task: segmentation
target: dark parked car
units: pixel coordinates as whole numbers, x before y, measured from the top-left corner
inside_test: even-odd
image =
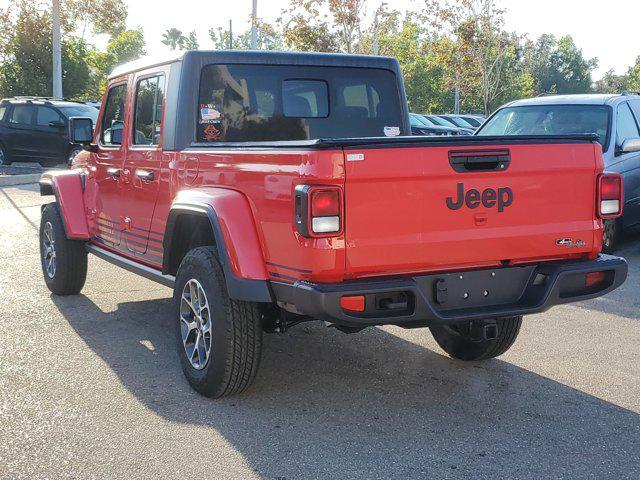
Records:
[[[618,219],[605,221],[603,240],[603,251],[608,252],[614,251],[620,235],[624,229],[640,226],[640,94],[623,93],[616,95],[572,95],[540,97],[513,102],[502,107],[489,118],[476,134],[481,136],[506,135],[558,135],[592,133],[597,134],[603,151],[606,171],[619,173],[623,176],[625,201],[623,217]]]
[[[474,128],[478,128],[483,124],[486,119],[486,117],[482,115],[461,114],[463,115],[457,115],[461,118],[474,127]]]
[[[458,127],[454,124],[439,117],[435,115],[425,114],[413,114],[418,117],[421,122],[428,126],[439,127],[448,129],[456,132],[455,135],[471,135],[475,132],[472,130]]]
[[[13,162],[32,161],[45,165],[53,165],[70,162],[81,149],[81,145],[70,143],[68,133],[68,118],[73,117],[89,117],[95,122],[97,118],[99,111],[92,106],[72,101],[41,98],[26,98],[19,97],[11,99],[5,99],[0,102],[0,165],[7,165]]]
[[[453,127],[448,127],[436,125],[431,123],[421,115],[412,113],[410,116],[411,135],[441,136],[454,135],[470,135],[465,132],[463,133],[460,129]]]
[[[470,129],[470,130],[474,131],[478,128],[471,123],[461,115],[452,115],[446,114],[448,115],[439,115],[439,117],[448,121],[452,123],[460,128]]]

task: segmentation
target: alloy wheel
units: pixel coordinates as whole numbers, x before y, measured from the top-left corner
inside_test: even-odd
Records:
[[[45,267],[47,274],[50,278],[54,278],[56,271],[56,258],[55,241],[54,237],[53,228],[51,222],[46,222],[44,229],[43,243],[44,249],[44,259]]]
[[[193,368],[200,370],[206,366],[210,356],[212,329],[211,314],[206,295],[204,290],[199,281],[195,279],[191,279],[185,285],[182,292],[179,316],[183,346],[187,357]]]

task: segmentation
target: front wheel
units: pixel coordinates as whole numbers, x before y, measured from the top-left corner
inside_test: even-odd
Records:
[[[258,304],[229,299],[223,272],[214,247],[200,247],[190,251],[183,260],[177,273],[173,298],[175,333],[178,353],[184,374],[193,388],[204,396],[218,398],[241,393],[253,382],[260,362],[262,341],[261,312]]]
[[[432,335],[441,348],[449,355],[454,358],[465,361],[477,361],[489,359],[502,355],[514,344],[519,332],[523,317],[519,316],[500,318],[501,319],[474,321],[456,325],[431,328]]]
[[[86,279],[88,261],[86,252],[84,248],[84,242],[66,239],[62,218],[57,203],[50,203],[43,208],[40,229],[40,244],[41,264],[44,277],[47,286],[52,293],[63,296],[78,294],[83,287]]]

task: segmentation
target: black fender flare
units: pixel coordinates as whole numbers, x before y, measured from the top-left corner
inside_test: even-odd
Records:
[[[181,215],[198,215],[206,217],[209,221],[213,232],[219,260],[223,269],[227,288],[230,298],[243,301],[271,303],[275,300],[268,280],[248,279],[239,277],[232,269],[225,241],[216,211],[211,205],[203,203],[185,203],[181,202],[172,204],[168,217],[163,242],[165,254],[163,258],[163,274],[168,274],[170,266],[170,255],[176,222]]]

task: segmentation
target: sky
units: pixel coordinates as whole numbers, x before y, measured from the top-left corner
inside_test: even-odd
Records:
[[[619,74],[625,73],[640,54],[640,0],[609,0],[605,2],[590,0],[498,0],[507,10],[507,29],[526,35],[533,39],[544,33],[572,36],[587,58],[597,57],[600,63],[593,75],[596,80],[605,72],[612,69]],[[253,0],[127,0],[129,6],[128,27],[142,27],[145,33],[148,53],[155,55],[163,53],[167,49],[161,42],[163,32],[172,26],[187,32],[195,29],[198,34],[201,49],[211,46],[207,33],[209,28],[221,26],[227,29],[230,18],[233,22],[235,32],[247,29]],[[258,16],[271,22],[278,18],[282,10],[289,4],[289,0],[258,0]],[[402,11],[419,9],[424,4],[424,0],[385,0],[390,6]],[[382,0],[367,0],[371,10],[376,9]],[[9,0],[0,0],[0,6],[6,6]]]

